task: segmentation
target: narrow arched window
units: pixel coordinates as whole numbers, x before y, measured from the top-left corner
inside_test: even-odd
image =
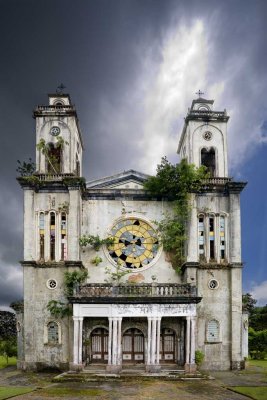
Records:
[[[54,143],[50,143],[48,144],[47,153],[47,173],[53,174],[57,174],[61,172],[61,147],[53,144]]]
[[[215,219],[213,216],[209,216],[209,258],[211,259],[215,259],[215,225]]]
[[[43,212],[42,211],[39,215],[39,256],[40,260],[43,260],[44,258],[44,250],[45,226],[45,216]]]
[[[200,215],[198,218],[198,245],[199,255],[200,259],[204,257],[205,257],[205,238],[204,219],[204,215]]]
[[[218,342],[219,340],[219,322],[216,320],[209,320],[207,326],[207,341],[210,342]]]
[[[51,212],[50,215],[50,258],[51,260],[55,260],[55,239],[56,227],[56,223],[55,212]]]
[[[209,150],[208,150],[205,148],[204,147],[201,151],[201,165],[202,165],[206,166],[209,173],[210,173],[211,177],[214,177],[215,175],[216,169],[215,156],[215,152],[214,148],[212,148]]]
[[[54,321],[52,321],[47,324],[47,342],[50,344],[58,344],[59,342],[59,330],[58,323]]]
[[[61,216],[61,260],[66,260],[67,258],[67,222],[66,213],[62,213]]]
[[[80,176],[80,164],[78,156],[78,154],[76,154],[76,175],[79,176]]]
[[[225,258],[225,218],[224,216],[220,216],[220,257],[223,261]]]

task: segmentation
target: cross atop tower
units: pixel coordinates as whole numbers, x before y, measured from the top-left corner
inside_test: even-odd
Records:
[[[195,93],[195,94],[199,96],[200,99],[201,95],[204,95],[204,92],[200,92],[202,91],[200,89],[199,91]]]
[[[63,90],[66,89],[66,88],[62,82],[57,88],[56,91],[56,93],[62,95],[63,94]]]

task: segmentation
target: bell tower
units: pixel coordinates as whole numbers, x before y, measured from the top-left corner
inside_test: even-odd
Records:
[[[38,106],[34,111],[34,117],[36,121],[36,169],[38,174],[46,174],[53,175],[64,174],[82,177],[82,160],[83,144],[77,114],[74,105],[72,105],[69,94],[55,93],[56,94],[49,94],[49,105],[43,106]]]
[[[229,117],[225,111],[213,111],[213,100],[207,100],[200,97],[197,99],[192,101],[192,104],[188,111],[179,143],[178,148],[178,153],[181,158],[186,158],[189,163],[198,166],[205,165],[209,171],[211,177],[228,177],[227,146],[227,124]]]

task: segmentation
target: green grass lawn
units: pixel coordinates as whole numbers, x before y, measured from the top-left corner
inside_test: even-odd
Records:
[[[267,387],[247,387],[241,386],[243,387],[231,387],[231,391],[232,390],[235,392],[248,396],[253,399],[258,400],[266,400],[267,398]]]
[[[23,394],[28,393],[34,390],[33,388],[25,387],[0,387],[0,400],[8,399],[8,398],[19,395]]]
[[[8,359],[8,365],[6,362],[6,358],[2,356],[0,356],[0,369],[4,368],[11,365],[16,365],[17,360],[16,357],[12,357]]]
[[[248,360],[249,367],[250,366],[256,366],[261,367],[265,369],[267,369],[267,360],[265,359],[263,360]]]

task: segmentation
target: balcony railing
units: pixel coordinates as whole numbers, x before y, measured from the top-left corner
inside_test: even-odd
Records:
[[[189,284],[171,284],[165,283],[161,284],[157,283],[139,284],[120,284],[116,285],[110,284],[101,284],[93,283],[83,285],[77,288],[74,294],[74,297],[79,298],[85,297],[90,298],[98,298],[109,297],[114,298],[125,297],[152,298],[162,298],[166,297],[170,298],[187,297],[197,297],[197,291],[196,287]]]
[[[39,175],[35,175],[39,178],[40,181],[61,181],[66,178],[73,178],[74,176],[74,174],[37,174]]]
[[[43,105],[39,105],[38,107],[37,105],[36,111],[47,112],[45,111],[50,112],[67,111],[73,111],[75,109],[73,105],[49,105],[47,106]]]
[[[221,112],[221,111],[203,110],[190,110],[188,114],[188,117],[201,117],[218,118],[223,118],[227,117],[227,115],[226,111]]]
[[[232,180],[232,178],[220,177],[211,177],[213,178],[208,178],[204,180],[203,179],[203,184],[220,185],[224,185]]]

